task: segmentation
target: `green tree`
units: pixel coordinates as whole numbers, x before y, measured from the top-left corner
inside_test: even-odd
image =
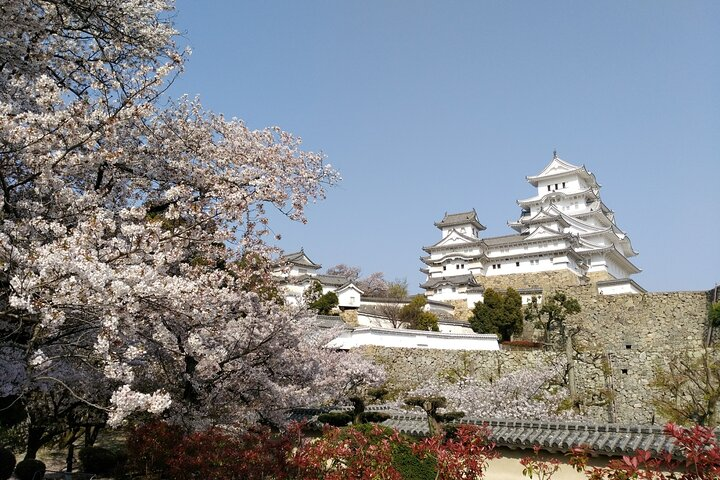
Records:
[[[709,318],[710,324],[714,327],[720,326],[720,301],[711,304],[709,314]]]
[[[339,300],[337,296],[334,292],[328,292],[320,296],[316,301],[309,304],[309,308],[316,310],[319,315],[329,315],[334,308],[338,306]]]
[[[337,296],[334,292],[328,292],[323,294],[323,287],[319,281],[315,280],[304,292],[304,298],[306,303],[310,309],[316,310],[319,315],[329,315],[334,308],[338,306],[339,300]]]
[[[470,320],[471,326],[475,332],[497,334],[504,341],[510,340],[513,334],[522,333],[523,323],[522,300],[516,289],[508,288],[505,293],[499,292],[490,288],[484,292],[484,302],[475,303]]]
[[[405,324],[409,329],[424,330],[439,331],[437,316],[430,312],[426,312],[424,308],[428,302],[423,295],[415,295],[408,304],[401,308],[399,316],[401,323]]]
[[[550,296],[543,299],[543,303],[539,312],[540,316],[540,321],[545,331],[545,342],[549,343],[550,330],[558,329],[560,339],[563,341],[566,339],[566,321],[569,316],[581,312],[581,307],[577,299],[568,296],[563,292],[557,291]]]

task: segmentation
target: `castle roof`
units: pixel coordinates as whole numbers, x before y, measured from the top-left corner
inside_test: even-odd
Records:
[[[465,247],[476,245],[481,245],[481,242],[478,238],[461,233],[452,228],[451,232],[444,237],[434,245],[422,247],[423,250],[429,253],[432,251],[449,248],[457,248],[461,245]]]
[[[279,263],[283,264],[287,264],[287,263],[312,269],[320,269],[321,265],[315,263],[305,254],[303,248],[298,252],[290,253],[280,257]]]
[[[533,176],[527,176],[526,178],[530,184],[536,187],[541,180],[548,180],[553,178],[557,178],[571,174],[575,174],[589,181],[591,185],[598,185],[594,175],[585,168],[585,166],[577,166],[564,161],[555,154],[550,163],[538,174]]]
[[[477,218],[477,215],[475,209],[471,210],[473,211],[450,214],[446,212],[443,218],[440,222],[435,222],[434,225],[439,228],[443,228],[470,224],[479,230],[484,230],[487,228],[481,224]]]

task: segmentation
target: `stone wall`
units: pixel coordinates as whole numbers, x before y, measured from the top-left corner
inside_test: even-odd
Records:
[[[583,279],[569,271],[566,270],[562,271],[556,271],[488,276],[477,276],[475,280],[486,288],[491,288],[495,290],[506,290],[509,286],[515,289],[528,288],[535,288],[539,287],[545,290],[555,289],[557,285],[566,286],[578,286],[583,283]]]
[[[562,290],[579,300],[583,311],[571,319],[568,326],[579,329],[573,340],[577,353],[576,369],[579,395],[585,403],[588,415],[598,422],[641,423],[661,423],[664,419],[655,414],[651,399],[657,394],[650,385],[656,368],[665,366],[679,353],[702,349],[706,332],[705,328],[709,298],[707,292],[687,292],[653,293],[604,296],[598,294],[593,284],[584,286],[568,286]],[[391,385],[397,390],[408,390],[416,386],[431,375],[459,374],[466,373],[481,379],[496,378],[504,372],[544,363],[555,356],[564,356],[563,352],[523,351],[502,351],[491,352],[397,349],[366,347],[363,353],[385,365]],[[549,295],[554,289],[545,289],[544,294]]]

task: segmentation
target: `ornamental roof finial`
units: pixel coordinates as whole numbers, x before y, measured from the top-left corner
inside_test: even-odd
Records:
[[[557,150],[555,148],[553,151],[553,159],[557,159],[558,158],[557,154]]]

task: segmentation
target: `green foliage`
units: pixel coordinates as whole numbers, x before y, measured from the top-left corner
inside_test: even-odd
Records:
[[[366,411],[361,414],[361,419],[363,423],[379,423],[384,421],[391,417],[389,415],[384,413],[371,411]]]
[[[15,468],[15,475],[18,480],[35,480],[43,478],[46,468],[45,464],[41,461],[34,459],[25,459],[18,463]]]
[[[439,408],[443,408],[447,405],[447,401],[445,397],[410,397],[405,399],[405,403],[410,406],[415,406],[420,407],[426,410],[435,410]]]
[[[427,301],[423,295],[415,295],[407,305],[401,308],[399,314],[400,321],[408,326],[408,328],[419,330],[439,331],[438,320],[436,315],[430,312],[423,311]]]
[[[105,475],[110,474],[114,471],[118,464],[118,456],[111,450],[100,447],[85,447],[79,451],[79,457],[82,467],[83,472],[99,474]]]
[[[409,445],[405,444],[398,444],[394,446],[392,454],[392,465],[401,475],[404,480],[435,480],[437,477],[436,462],[434,458],[430,456],[421,459],[414,453]]]
[[[387,287],[386,296],[390,298],[402,299],[408,297],[408,287],[406,279],[401,279],[388,283]]]
[[[343,427],[348,425],[352,420],[352,415],[344,412],[331,412],[325,413],[319,415],[317,419],[319,422],[331,425],[337,427]]]
[[[710,324],[714,327],[720,326],[720,301],[711,304],[708,316]]]
[[[567,296],[564,292],[557,291],[550,296],[543,299],[543,303],[539,312],[542,324],[545,330],[546,344],[549,338],[549,331],[553,329],[558,329],[561,338],[565,338],[565,323],[568,316],[581,312],[581,307],[579,303],[575,298]]]
[[[475,332],[496,334],[504,341],[510,340],[513,334],[522,333],[523,322],[522,301],[520,296],[516,290],[508,288],[505,293],[499,292],[492,289],[487,289],[484,294],[484,302],[475,303],[470,320],[471,326]]]
[[[377,387],[375,388],[370,388],[366,391],[369,398],[370,396],[371,401],[375,401],[375,402],[383,400],[387,398],[389,394],[389,390],[384,387]]]
[[[16,461],[15,456],[12,451],[6,448],[0,448],[0,480],[6,480],[10,478],[16,465]]]
[[[339,300],[337,296],[334,292],[329,292],[322,295],[315,301],[309,304],[309,308],[316,310],[318,314],[323,315],[329,315],[335,307],[337,307]]]

